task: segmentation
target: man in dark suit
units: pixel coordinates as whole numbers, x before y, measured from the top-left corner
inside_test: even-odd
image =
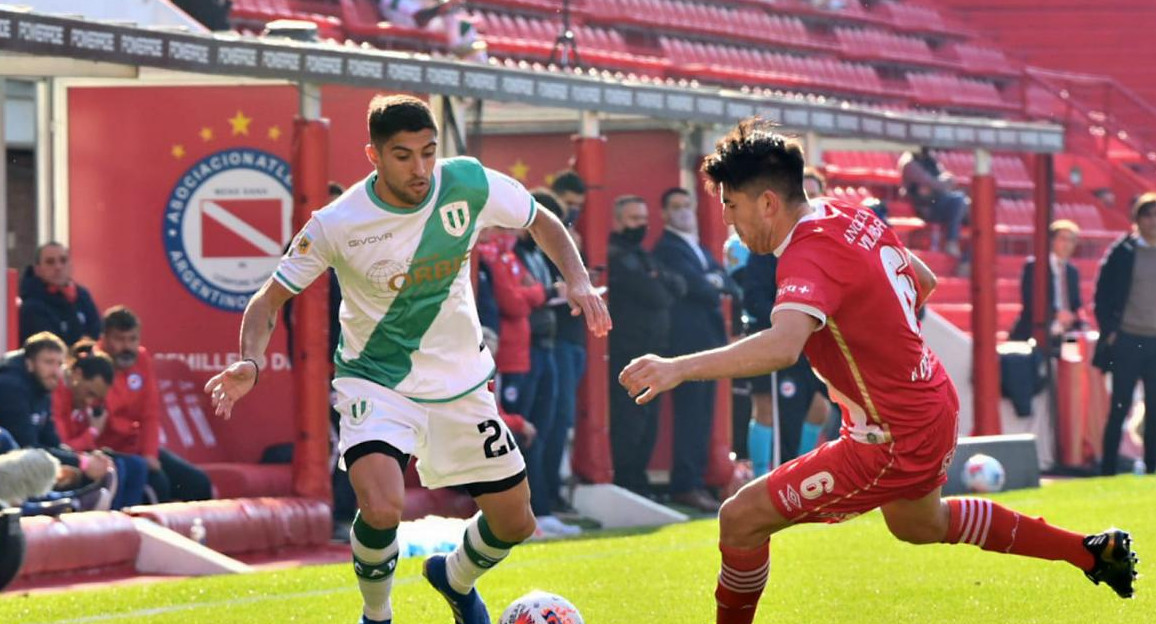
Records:
[[[652,495],[646,471],[657,437],[658,412],[656,403],[637,404],[629,394],[617,384],[617,375],[635,358],[652,352],[667,352],[670,335],[670,307],[685,294],[686,286],[681,276],[664,269],[642,245],[648,229],[648,207],[640,196],[624,195],[614,201],[614,223],[607,250],[609,305],[612,317],[617,319],[615,329],[609,336],[610,380],[610,435],[615,484],[645,496]]]
[[[655,257],[670,271],[681,276],[687,285],[685,296],[676,300],[671,310],[669,350],[671,355],[682,355],[723,346],[727,341],[720,305],[721,294],[729,293],[739,299],[737,286],[728,276],[712,252],[699,243],[695,201],[686,189],[674,188],[663,193],[662,206],[666,230],[654,250]],[[714,414],[715,382],[685,383],[673,392],[674,412],[672,467],[670,489],[673,501],[705,511],[717,511],[719,502],[703,488],[703,475],[708,459],[709,443]]]
[[[1046,319],[1049,335],[1060,336],[1068,331],[1082,328],[1084,324],[1078,313],[1082,306],[1078,270],[1070,261],[1078,243],[1079,228],[1074,222],[1065,219],[1053,222],[1049,228],[1051,247],[1049,258],[1047,299],[1050,303]],[[1032,337],[1033,296],[1036,259],[1032,256],[1024,265],[1021,281],[1021,293],[1022,307],[1021,314],[1009,335],[1010,340],[1027,340]],[[1063,280],[1056,278],[1062,272]]]

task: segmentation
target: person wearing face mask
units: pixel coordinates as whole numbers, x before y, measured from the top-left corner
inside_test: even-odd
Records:
[[[37,248],[33,264],[24,271],[19,290],[21,305],[19,315],[19,333],[21,342],[34,334],[46,331],[56,335],[66,344],[71,345],[85,336],[97,339],[100,335],[100,320],[97,308],[89,291],[73,281],[70,251],[58,242],[49,242]]]
[[[646,471],[656,439],[657,429],[657,404],[637,405],[628,394],[614,383],[617,374],[634,358],[649,352],[666,352],[670,326],[670,306],[686,293],[686,284],[680,276],[664,269],[651,253],[641,245],[647,234],[648,210],[645,200],[635,195],[624,195],[614,201],[614,222],[607,249],[609,309],[618,322],[609,339],[609,351],[611,383],[610,398],[610,437],[615,484],[644,496],[652,495]]]
[[[93,452],[106,447],[104,436],[108,419],[103,403],[114,381],[115,369],[112,361],[106,354],[95,351],[95,341],[84,339],[75,344],[70,351],[70,360],[62,380],[57,386],[52,397],[52,412],[57,432],[64,446],[76,452]],[[111,504],[113,510],[143,503],[149,465],[140,455],[115,453],[109,450],[108,455],[116,466],[117,486]]]
[[[159,446],[161,402],[151,355],[140,343],[141,320],[125,306],[116,306],[106,311],[103,320],[103,336],[97,348],[112,359],[116,369],[115,377],[105,399],[107,415],[100,435],[101,443],[115,452],[142,456],[149,466],[148,483],[158,502],[204,500],[212,497],[211,482],[205,473],[170,451]]]
[[[662,204],[666,230],[654,250],[655,256],[666,266],[683,277],[687,286],[685,295],[676,299],[671,309],[669,354],[682,355],[725,345],[727,341],[720,303],[723,293],[729,293],[737,300],[741,299],[738,288],[712,253],[699,242],[696,203],[687,190],[673,187],[662,194]],[[704,488],[703,477],[708,459],[710,434],[714,415],[715,385],[713,381],[686,383],[674,392],[673,458],[670,487],[672,501],[705,512],[717,512],[720,503]]]

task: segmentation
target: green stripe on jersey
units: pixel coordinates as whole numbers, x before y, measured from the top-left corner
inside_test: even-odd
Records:
[[[275,278],[295,294],[298,294],[303,290],[291,281],[278,269],[275,273]]]
[[[405,285],[375,327],[358,357],[351,360],[335,357],[337,377],[357,377],[394,389],[408,376],[412,368],[412,354],[417,351],[426,333],[435,321],[462,267],[468,260],[471,239],[480,213],[488,199],[489,189],[484,170],[475,159],[462,158],[446,160],[441,169],[442,179],[434,207],[429,213],[406,278]]]

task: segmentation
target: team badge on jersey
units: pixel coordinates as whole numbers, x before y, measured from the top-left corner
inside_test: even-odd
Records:
[[[177,178],[165,206],[162,229],[166,257],[175,276],[194,297],[220,310],[243,312],[250,298],[273,273],[291,235],[292,196],[289,164],[269,152],[248,148],[231,148],[208,155],[191,166]]]
[[[127,378],[127,385],[129,389],[135,391],[140,390],[143,384],[143,380],[142,376],[138,373],[130,373]]]
[[[470,221],[470,212],[468,203],[464,201],[460,201],[447,204],[440,208],[439,212],[445,231],[455,237],[460,237],[467,231]]]
[[[352,424],[356,425],[364,422],[373,411],[373,402],[366,399],[355,399],[350,406],[350,416]]]
[[[306,233],[302,232],[300,235],[294,248],[298,255],[306,255],[312,247],[312,240]]]

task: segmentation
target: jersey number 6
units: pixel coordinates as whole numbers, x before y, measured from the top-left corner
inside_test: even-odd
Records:
[[[811,476],[803,480],[800,484],[800,493],[802,497],[808,500],[813,500],[833,491],[834,487],[834,479],[830,472],[822,471]]]

